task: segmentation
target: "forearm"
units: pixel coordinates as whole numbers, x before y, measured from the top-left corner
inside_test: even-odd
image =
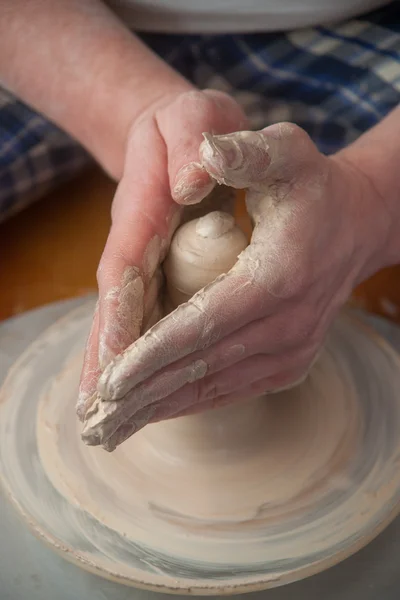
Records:
[[[364,178],[376,199],[375,205],[378,211],[386,212],[391,224],[387,239],[383,245],[378,262],[379,268],[400,263],[400,105],[377,125],[362,136],[354,143],[340,153],[339,157],[351,162]],[[377,215],[370,217],[377,219]],[[368,240],[364,240],[367,245]]]
[[[0,0],[0,80],[4,86],[73,136],[92,154],[113,177],[118,178],[122,172],[126,136],[132,123],[148,106],[178,91],[188,89],[190,85],[153,53],[116,18],[100,0],[12,0]]]

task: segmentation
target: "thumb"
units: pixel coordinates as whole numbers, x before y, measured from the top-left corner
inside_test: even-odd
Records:
[[[168,172],[172,196],[176,203],[185,205],[196,204],[205,198],[212,190],[216,182],[199,162],[199,149],[205,130],[214,134],[225,134],[240,130],[247,126],[246,118],[242,110],[233,98],[224,93],[212,90],[200,91],[195,90],[180,95],[174,102],[167,107],[160,109],[157,115],[157,123],[161,134],[166,143],[168,159]]]
[[[240,131],[223,135],[212,135],[206,134],[199,151],[201,164],[209,175],[218,182],[237,189],[248,189],[261,191],[275,182],[285,182],[292,181],[301,173],[315,167],[316,161],[322,157],[306,132],[299,127],[289,123],[280,123],[266,128],[260,131]]]

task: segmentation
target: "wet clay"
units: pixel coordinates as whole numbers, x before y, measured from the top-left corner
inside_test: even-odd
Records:
[[[240,254],[248,245],[247,237],[236,224],[233,215],[220,211],[213,211],[204,216],[186,223],[178,229],[172,241],[170,249],[164,264],[164,270],[166,277],[168,298],[170,307],[174,308],[191,298],[194,294],[221,275],[229,272],[236,262]]]

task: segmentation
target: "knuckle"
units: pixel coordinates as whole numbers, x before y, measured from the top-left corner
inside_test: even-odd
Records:
[[[299,178],[303,178],[304,165],[311,160],[315,168],[316,161],[318,162],[320,155],[315,145],[306,131],[294,123],[288,122],[283,122],[270,126],[267,130],[275,140],[276,153],[285,158],[273,172],[277,175],[279,180],[288,181],[295,181]]]
[[[233,128],[238,131],[243,129],[247,129],[249,125],[248,120],[242,108],[235,98],[223,91],[212,89],[207,89],[203,91],[206,97],[211,98],[220,115],[223,115],[224,119],[230,124],[233,124]]]
[[[203,91],[203,95],[219,108],[226,110],[227,107],[234,107],[238,106],[235,100],[229,95],[223,91],[211,89],[208,88]]]

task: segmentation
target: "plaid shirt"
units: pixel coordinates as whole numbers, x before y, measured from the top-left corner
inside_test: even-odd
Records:
[[[143,40],[169,64],[200,88],[212,88],[228,92],[243,106],[253,127],[259,129],[278,121],[292,121],[306,130],[322,152],[329,154],[338,151],[381,120],[400,102],[400,2],[393,2],[387,7],[344,23],[284,33],[208,36],[142,35]],[[4,90],[0,90],[0,220],[19,210],[45,192],[79,172],[91,159],[83,149],[63,132]]]

